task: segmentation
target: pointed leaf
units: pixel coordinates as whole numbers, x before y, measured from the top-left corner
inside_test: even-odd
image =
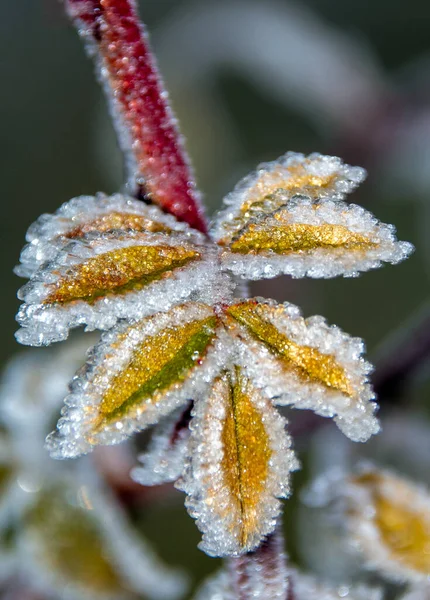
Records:
[[[217,378],[206,401],[196,402],[190,446],[191,459],[182,481],[178,484],[188,495],[186,504],[191,515],[197,519],[197,524],[204,535],[200,548],[212,556],[239,555],[255,548],[267,534],[273,531],[280,508],[280,503],[276,498],[288,496],[289,490],[289,473],[298,466],[290,446],[290,440],[285,431],[286,422],[251,384],[238,367],[234,372],[225,372]]]
[[[251,219],[232,236],[222,256],[224,268],[230,269],[234,274],[250,279],[271,278],[285,273],[295,277],[331,278],[341,275],[350,277],[357,276],[360,272],[379,267],[383,261],[395,264],[407,258],[413,249],[412,244],[396,241],[394,227],[379,222],[367,211],[356,205],[326,199],[316,204],[311,198],[297,197],[289,201],[283,192],[271,194],[270,199],[283,206],[270,213],[262,212]]]
[[[180,476],[183,470],[188,452],[190,432],[189,427],[191,416],[192,402],[189,405],[176,411],[172,415],[165,419],[155,427],[148,450],[139,456],[140,466],[133,469],[130,475],[134,481],[146,486],[158,485],[165,482],[176,481]]]
[[[73,242],[60,251],[55,260],[42,267],[20,291],[20,298],[25,301],[16,317],[22,328],[16,335],[19,342],[31,345],[44,345],[67,338],[70,329],[86,323],[87,330],[111,328],[120,318],[137,319],[160,310],[165,310],[189,297],[192,292],[201,291],[200,296],[203,301],[215,301],[220,292],[225,293],[223,286],[215,291],[213,285],[217,278],[216,264],[213,252],[206,246],[195,246],[186,239],[159,234],[131,232],[117,232],[113,234],[91,235],[80,241]]]
[[[429,490],[406,479],[385,471],[367,468],[360,473],[344,481],[340,489],[346,500],[346,521],[351,534],[370,566],[394,581],[427,582],[430,571],[430,494]]]
[[[44,263],[55,258],[57,252],[72,240],[81,238],[90,233],[105,233],[115,230],[130,230],[169,234],[181,233],[191,241],[200,244],[204,242],[204,236],[189,227],[184,223],[178,222],[173,216],[164,214],[157,206],[149,206],[142,202],[121,194],[116,194],[109,196],[100,193],[96,196],[82,196],[75,198],[64,204],[53,214],[44,214],[31,225],[27,233],[26,238],[29,243],[22,251],[20,259],[21,263],[14,271],[22,277],[30,277]]]
[[[217,217],[212,235],[216,242],[224,246],[229,246],[232,240],[252,219],[271,214],[282,206],[295,195],[303,195],[315,200],[329,197],[335,200],[343,200],[346,194],[350,193],[364,180],[366,173],[363,168],[347,166],[337,157],[325,156],[315,153],[307,157],[299,153],[289,152],[273,162],[262,164],[252,173],[239,182],[235,188],[224,200],[226,207]]]
[[[190,303],[173,308],[169,313],[160,313],[131,325],[123,323],[104,335],[100,343],[94,349],[84,369],[72,382],[71,393],[66,399],[66,408],[58,424],[58,432],[51,434],[48,439],[48,447],[55,458],[64,458],[89,452],[94,445],[118,443],[136,431],[155,423],[161,418],[202,392],[228,357],[230,342],[219,326],[219,319],[208,306],[196,303]]]
[[[356,441],[364,441],[380,429],[374,414],[375,404],[371,401],[374,395],[367,378],[372,366],[361,358],[365,347],[360,339],[350,337],[335,326],[328,326],[322,316],[303,319],[298,308],[288,303],[279,305],[273,301],[254,299],[231,305],[226,312],[230,319],[231,332],[236,334],[242,342],[242,361],[248,375],[258,387],[264,388],[266,392],[277,404],[312,410],[321,415],[335,418],[336,423],[347,436]]]

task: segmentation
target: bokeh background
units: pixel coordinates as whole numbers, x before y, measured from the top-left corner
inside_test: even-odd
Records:
[[[417,410],[425,414],[430,407],[429,362],[421,359],[430,338],[429,314],[430,234],[430,5],[427,0],[392,1],[282,0],[149,0],[140,2],[141,14],[146,23],[196,170],[198,182],[205,195],[208,213],[213,213],[234,184],[260,162],[273,159],[288,150],[334,154],[368,169],[370,177],[353,198],[383,221],[396,224],[400,239],[412,241],[417,252],[405,263],[366,274],[356,279],[292,281],[286,277],[254,285],[254,293],[300,304],[305,314],[322,314],[352,334],[365,338],[371,360],[383,368],[418,336],[425,346],[401,393],[385,396],[382,411],[390,409],[390,401],[407,414]],[[81,43],[56,0],[3,2],[0,23],[0,109],[2,117],[0,152],[1,188],[3,212],[1,220],[2,287],[0,305],[2,340],[0,355],[1,363],[20,349],[14,340],[17,289],[22,283],[13,273],[27,228],[42,212],[53,212],[60,204],[77,195],[119,190],[122,180],[122,164],[101,92],[95,81],[91,63],[85,58]],[[184,564],[200,574],[213,569],[213,563],[194,548],[199,535],[179,502],[169,496],[167,506],[148,507],[142,520],[146,534],[156,542],[166,560]]]

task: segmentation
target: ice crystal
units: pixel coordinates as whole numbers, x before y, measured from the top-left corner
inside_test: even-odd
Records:
[[[102,233],[117,229],[166,233],[180,233],[190,241],[201,245],[204,241],[204,236],[184,223],[179,222],[172,216],[164,213],[156,206],[149,206],[140,201],[121,194],[115,194],[109,197],[101,193],[96,196],[81,196],[64,203],[53,215],[47,214],[42,214],[29,229],[26,238],[28,243],[21,252],[20,263],[16,268],[16,273],[23,277],[30,277],[42,264],[55,258],[58,251],[73,240],[91,232]]]
[[[242,182],[226,200],[227,207],[218,217],[209,238],[153,208],[142,206],[124,196],[80,198],[64,205],[54,216],[45,216],[30,229],[19,272],[32,277],[19,295],[25,302],[18,315],[21,342],[39,346],[66,338],[70,329],[85,323],[87,329],[108,329],[90,354],[86,366],[73,378],[57,430],[48,437],[48,448],[55,458],[73,457],[90,451],[97,444],[114,444],[165,418],[133,476],[146,485],[179,479],[177,485],[187,493],[186,506],[204,535],[201,547],[210,555],[239,556],[254,549],[276,528],[281,499],[290,493],[290,472],[298,467],[286,429],[287,421],[276,412],[274,405],[313,410],[322,416],[333,417],[341,430],[354,441],[364,441],[378,431],[373,392],[367,379],[372,367],[363,359],[364,344],[319,317],[303,318],[298,307],[260,298],[236,299],[234,274],[247,278],[270,278],[279,273],[317,277],[350,276],[380,265],[382,261],[395,263],[407,257],[412,246],[395,240],[393,227],[379,223],[370,213],[343,200],[364,178],[364,170],[343,164],[338,158],[291,153],[263,167]]]

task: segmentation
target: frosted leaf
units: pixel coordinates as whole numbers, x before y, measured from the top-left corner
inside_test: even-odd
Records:
[[[73,457],[90,451],[94,445],[119,443],[135,432],[157,422],[161,418],[203,392],[228,358],[231,344],[226,334],[220,327],[218,318],[210,307],[197,303],[189,303],[173,308],[167,313],[159,313],[131,325],[124,322],[102,336],[102,340],[93,350],[86,365],[72,382],[70,395],[65,400],[66,404],[56,432],[47,437],[47,448],[55,458]]]
[[[230,270],[235,274],[250,279],[271,278],[285,273],[295,278],[309,277],[318,278],[330,278],[338,276],[355,277],[361,272],[380,267],[383,262],[395,264],[407,258],[414,249],[410,243],[396,241],[395,227],[380,222],[369,212],[357,205],[336,201],[331,197],[316,204],[311,198],[297,196],[290,200],[284,192],[277,192],[270,197],[279,208],[270,212],[254,210],[253,216],[232,237],[222,255],[223,267]]]
[[[379,425],[374,413],[376,406],[372,401],[374,394],[368,381],[371,365],[362,358],[364,346],[360,339],[350,337],[335,326],[329,326],[323,318],[316,316],[304,319],[296,306],[288,303],[278,304],[274,301],[261,299],[250,299],[230,306],[226,311],[230,319],[230,331],[241,340],[241,362],[251,380],[279,405],[289,405],[294,408],[309,409],[324,417],[334,417],[335,422],[345,435],[355,441],[364,441],[379,430]]]
[[[204,236],[184,223],[178,222],[173,216],[165,214],[157,206],[149,206],[142,202],[122,194],[115,194],[110,196],[100,193],[95,196],[80,196],[65,203],[53,214],[43,214],[29,228],[26,237],[28,243],[22,251],[20,259],[21,264],[16,267],[15,272],[22,277],[31,277],[42,264],[55,258],[57,252],[72,240],[81,238],[91,232],[105,233],[114,230],[130,230],[169,234],[180,233],[194,243],[203,244]]]
[[[17,338],[20,343],[39,346],[66,339],[71,328],[86,324],[87,330],[111,328],[120,319],[138,319],[160,310],[165,310],[197,293],[202,301],[212,302],[229,293],[228,283],[219,283],[214,252],[207,246],[196,246],[184,238],[162,234],[131,232],[117,232],[110,234],[89,234],[82,240],[73,242],[61,250],[53,261],[42,267],[20,291],[19,296],[25,303],[21,306],[17,319],[22,327],[17,333]]]
[[[175,481],[182,473],[187,455],[190,432],[189,427],[192,403],[189,403],[188,407],[179,409],[155,427],[148,450],[139,456],[139,460],[142,466],[134,468],[131,473],[132,480],[146,486],[158,485],[165,482]]]
[[[430,571],[430,491],[424,487],[389,472],[368,467],[357,474],[339,481],[337,489],[345,504],[344,519],[351,537],[363,555],[369,567],[377,571],[393,581],[427,582]]]
[[[136,536],[118,504],[104,492],[86,484],[76,487],[77,481],[61,479],[52,482],[39,493],[25,515],[18,542],[22,577],[43,593],[60,595],[65,600],[133,600],[137,594],[143,594],[145,598],[172,600],[183,595],[185,581],[182,574],[169,569],[161,564],[144,541]]]
[[[313,576],[304,574],[294,570],[290,572],[290,584],[292,588],[294,600],[342,600],[346,598],[348,600],[383,600],[382,590],[374,588],[370,588],[364,585],[357,585],[345,584],[334,587],[333,585],[319,581]]]
[[[297,194],[308,196],[314,200],[330,197],[335,200],[343,200],[346,194],[350,193],[365,179],[366,173],[364,169],[346,165],[337,157],[324,156],[317,153],[306,156],[300,153],[288,152],[277,160],[259,165],[258,169],[240,181],[235,188],[224,200],[226,207],[216,218],[212,234],[215,241],[220,244],[229,246],[232,240],[253,218],[272,213]]]
[[[265,536],[273,531],[280,511],[280,503],[277,498],[288,496],[290,473],[299,466],[290,447],[291,441],[285,430],[286,422],[243,374],[238,367],[233,371],[225,372],[216,379],[205,401],[196,402],[191,426],[190,457],[183,479],[176,485],[187,493],[186,505],[191,516],[197,520],[197,525],[204,535],[199,547],[211,556],[237,556],[255,548]]]

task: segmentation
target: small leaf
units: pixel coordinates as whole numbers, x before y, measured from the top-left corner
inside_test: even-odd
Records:
[[[112,500],[84,484],[77,490],[71,481],[59,480],[48,485],[38,496],[34,504],[27,509],[21,534],[21,573],[31,581],[32,586],[48,594],[63,594],[67,588],[67,599],[133,600],[141,594],[148,598],[175,599],[182,595],[184,587],[183,576],[161,565],[144,541],[136,536],[118,505]]]
[[[95,196],[82,196],[75,198],[64,204],[53,214],[44,214],[29,228],[26,238],[29,243],[22,251],[20,259],[21,263],[14,271],[22,277],[31,277],[42,264],[53,259],[61,248],[68,244],[73,239],[79,239],[90,233],[106,233],[116,230],[146,232],[170,234],[180,233],[194,243],[201,244],[204,240],[203,236],[183,223],[179,223],[175,218],[162,212],[158,207],[146,205],[142,202],[121,194],[116,194],[109,196],[100,193]]]
[[[357,276],[360,272],[379,267],[383,261],[395,264],[407,258],[413,249],[412,244],[396,241],[393,227],[379,222],[370,213],[359,206],[329,199],[316,203],[310,198],[298,197],[288,200],[283,193],[276,193],[269,197],[279,208],[269,213],[259,212],[232,236],[222,256],[224,268],[230,269],[234,274],[250,279],[271,278],[285,273],[295,277],[331,278],[341,275],[350,277]]]
[[[178,410],[155,426],[149,447],[145,453],[139,456],[140,466],[133,469],[130,475],[134,481],[146,486],[158,485],[167,482],[176,481],[180,476],[184,468],[186,458],[188,454],[189,438],[190,434],[189,425],[191,418],[192,402],[185,407]]]
[[[360,357],[364,350],[362,341],[357,338],[352,338],[335,326],[328,326],[322,316],[303,319],[298,308],[288,303],[279,305],[272,301],[254,299],[231,305],[225,312],[230,318],[230,331],[241,339],[242,363],[245,367],[247,374],[258,387],[263,388],[276,404],[290,405],[295,408],[310,409],[323,416],[334,417],[337,424],[346,435],[356,441],[364,441],[379,430],[378,422],[374,416],[375,404],[371,402],[374,395],[367,378],[372,367]]]
[[[137,319],[160,310],[165,310],[189,297],[192,292],[199,291],[203,302],[216,300],[220,291],[225,292],[223,284],[216,291],[214,284],[218,279],[214,254],[207,246],[195,246],[179,236],[171,237],[161,234],[129,232],[115,232],[111,234],[90,235],[81,241],[73,242],[61,250],[54,261],[41,268],[27,285],[20,290],[19,296],[25,303],[20,309],[17,318],[23,329],[17,333],[17,338],[21,343],[33,345],[44,345],[67,338],[70,329],[86,323],[87,330],[111,328],[120,318]]]
[[[350,532],[370,566],[394,581],[427,582],[430,571],[430,494],[428,490],[394,474],[384,471],[371,468],[366,468],[360,473],[344,481],[342,494],[346,500],[346,521]]]
[[[229,246],[234,236],[255,218],[259,218],[263,215],[269,215],[284,205],[295,195],[303,195],[315,200],[329,197],[335,200],[343,200],[346,194],[350,193],[364,180],[366,173],[364,169],[346,165],[337,157],[324,156],[316,153],[307,156],[297,153],[289,152],[273,162],[260,165],[257,170],[240,181],[235,188],[223,201],[227,207],[218,215],[213,232],[214,240],[221,245]]]
[[[89,452],[94,445],[118,443],[136,431],[143,429],[184,404],[204,389],[228,358],[229,342],[224,333],[220,330],[218,318],[209,307],[195,302],[172,308],[169,313],[160,313],[131,325],[123,323],[104,335],[100,343],[94,349],[84,369],[72,382],[71,393],[66,399],[66,408],[58,424],[58,432],[48,437],[48,447],[55,458],[64,458]]]
[[[280,503],[276,498],[288,496],[289,492],[289,473],[297,467],[297,462],[290,448],[290,440],[285,431],[286,422],[271,405],[251,384],[240,368],[232,372],[225,372],[216,379],[206,402],[196,402],[190,446],[191,459],[182,481],[178,484],[187,494],[186,506],[204,535],[200,548],[212,556],[239,555],[254,549],[266,535],[273,531],[280,508]]]

